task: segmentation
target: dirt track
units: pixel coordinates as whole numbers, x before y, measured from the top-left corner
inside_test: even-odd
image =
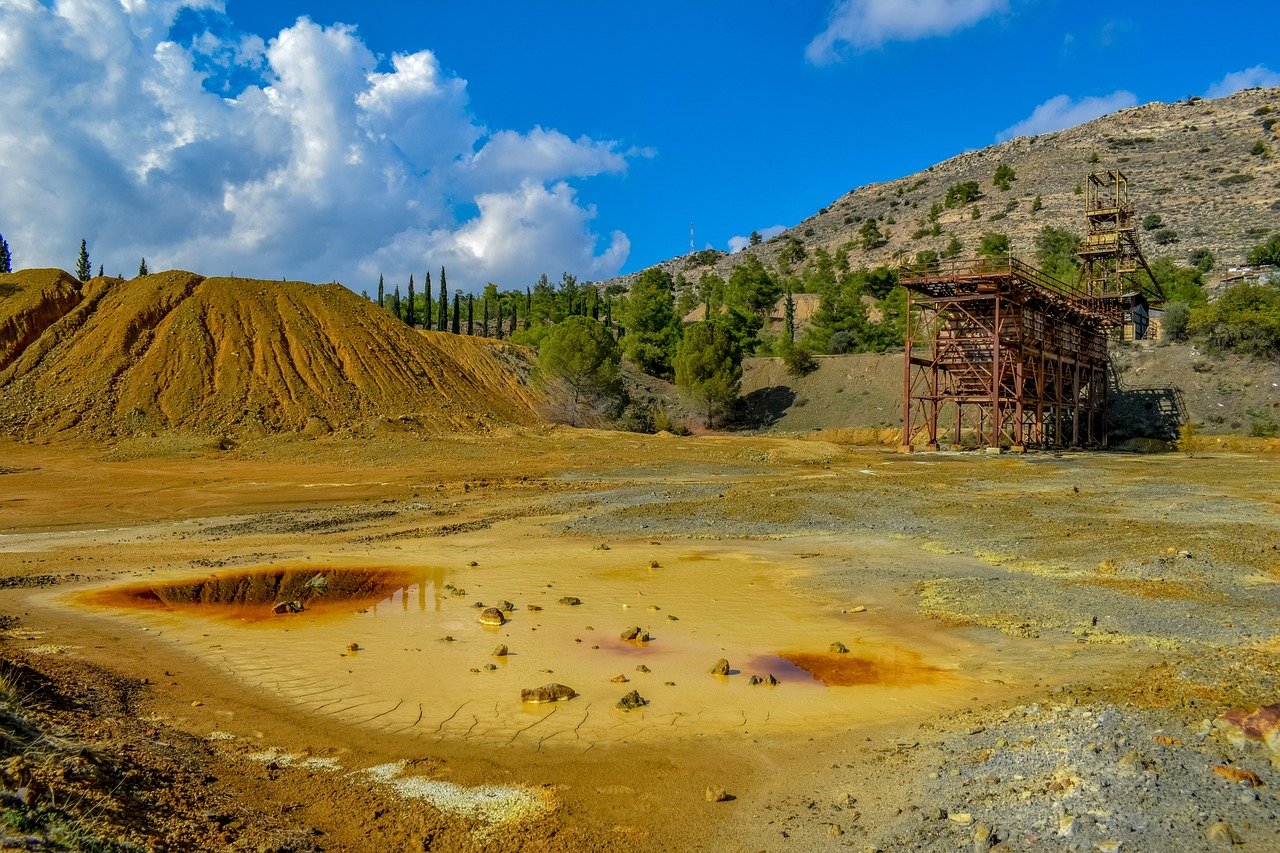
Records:
[[[804,440],[651,437],[553,429],[486,438],[260,441],[227,453],[141,440],[108,452],[6,443],[0,453],[0,600],[19,623],[5,638],[6,654],[51,672],[125,679],[136,716],[200,745],[218,780],[186,783],[241,806],[244,816],[215,827],[228,844],[389,850],[414,845],[599,849],[972,848],[976,832],[1015,848],[1083,849],[1118,840],[1128,849],[1210,849],[1219,821],[1255,850],[1277,842],[1270,756],[1261,745],[1236,744],[1211,725],[1220,712],[1275,702],[1280,525],[1275,487],[1280,460],[1242,456],[902,456]],[[92,606],[81,592],[128,581],[190,578],[257,567],[382,567],[423,572],[421,610],[408,592],[372,614],[341,614],[280,629],[195,614]],[[886,671],[919,665],[933,680],[824,687],[775,657],[790,652],[833,661],[836,640]],[[572,685],[580,696],[549,711],[521,711],[517,690],[554,680]],[[517,607],[500,638],[480,631],[472,604],[510,598]],[[446,721],[431,703],[474,694],[490,697]],[[632,623],[654,631],[647,648],[619,647],[617,632]],[[1212,770],[1229,764],[1256,773],[1263,786],[1235,785]],[[637,712],[614,712],[610,704],[633,686],[651,703]],[[499,638],[516,654],[492,673],[481,668]],[[507,812],[465,810],[481,784]],[[705,671],[723,655],[738,672],[721,683]],[[628,660],[627,685],[604,678],[619,668],[592,655]],[[781,675],[777,688],[745,685],[756,670]],[[113,734],[82,723],[77,735],[111,745]],[[724,787],[735,799],[708,804],[706,787]],[[325,704],[308,696],[308,683],[339,701]],[[581,607],[558,607],[561,595],[580,596]]]

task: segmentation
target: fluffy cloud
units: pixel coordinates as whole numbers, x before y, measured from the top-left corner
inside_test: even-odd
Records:
[[[750,244],[749,237],[739,236],[733,236],[728,240],[728,245],[730,253],[736,253],[744,249]],[[767,240],[785,231],[786,227],[782,225],[775,225],[770,227],[757,230],[763,240]]]
[[[1064,94],[1052,98],[1036,107],[1030,116],[997,134],[997,140],[1002,141],[1020,136],[1041,134],[1072,127],[1118,110],[1134,106],[1137,102],[1136,96],[1131,92],[1120,90],[1105,96],[1097,97],[1087,97],[1075,100]]]
[[[490,131],[468,113],[467,82],[446,72],[429,50],[395,55],[383,65],[347,25],[321,26],[304,17],[266,42],[254,35],[201,31],[181,45],[169,38],[182,10],[222,10],[216,0],[55,0],[8,0],[0,8],[0,114],[23,118],[0,125],[0,158],[7,176],[0,184],[0,227],[21,266],[70,266],[81,236],[88,238],[94,263],[129,275],[145,255],[152,270],[178,266],[209,273],[344,281],[361,290],[383,272],[393,281],[446,264],[452,285],[475,289],[489,280],[520,287],[544,271],[597,279],[616,273],[627,257],[630,242],[618,231],[604,240],[591,229],[595,211],[566,180],[626,172],[630,158],[647,152],[622,151],[616,142],[571,137],[552,129]],[[251,81],[232,96],[209,91],[234,78]]]
[[[848,46],[857,49],[874,48],[888,41],[902,40],[909,41],[934,36],[945,35],[964,28],[1007,8],[1007,0],[838,0],[830,12],[826,29],[811,40],[806,49],[806,56],[811,63],[821,65],[839,61],[841,48]]]
[[[1230,73],[1214,84],[1206,91],[1205,96],[1209,98],[1218,98],[1227,96],[1243,89],[1258,87],[1271,87],[1280,86],[1280,75],[1261,65],[1257,65],[1250,68]]]

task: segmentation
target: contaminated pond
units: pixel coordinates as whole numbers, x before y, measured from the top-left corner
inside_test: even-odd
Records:
[[[425,738],[589,749],[598,744],[803,730],[926,715],[965,703],[991,688],[994,650],[955,632],[878,607],[842,600],[821,601],[788,588],[787,578],[802,570],[775,560],[767,548],[671,547],[661,560],[643,560],[637,547],[576,558],[562,549],[524,559],[481,558],[469,567],[440,566],[401,557],[394,565],[279,565],[159,575],[72,592],[72,606],[148,631],[157,641],[179,644],[248,686],[274,695],[301,710],[354,725]],[[562,684],[561,701],[522,702],[522,692]],[[617,705],[633,690],[642,703],[626,711]],[[725,660],[728,673],[712,673]]]

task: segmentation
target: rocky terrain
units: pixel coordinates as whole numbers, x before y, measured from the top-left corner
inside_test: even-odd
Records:
[[[775,267],[783,250],[797,241],[808,254],[821,247],[832,253],[851,242],[850,261],[855,267],[898,263],[926,249],[942,252],[953,237],[963,244],[963,255],[973,255],[984,232],[1003,232],[1010,237],[1015,256],[1033,257],[1035,235],[1046,225],[1082,232],[1084,196],[1080,192],[1089,173],[1119,168],[1130,180],[1130,200],[1140,219],[1156,213],[1162,225],[1140,232],[1147,255],[1185,261],[1194,249],[1212,250],[1220,267],[1242,263],[1249,248],[1280,227],[1280,137],[1274,122],[1280,121],[1280,88],[1245,90],[1222,99],[1153,103],[1122,110],[1064,131],[1018,138],[957,156],[915,174],[854,189],[776,237],[744,251]],[[722,256],[706,265],[698,255],[674,258],[659,265],[694,282],[707,270],[726,276],[743,255]],[[929,215],[933,204],[942,204],[951,185],[974,180],[984,195],[974,202],[940,211],[935,235]],[[858,230],[871,218],[888,240],[871,250],[863,249]],[[1016,176],[1003,191],[993,181],[997,165],[1012,167]],[[609,281],[626,284],[634,275]]]

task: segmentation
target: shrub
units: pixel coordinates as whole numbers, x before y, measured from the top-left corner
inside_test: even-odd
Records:
[[[1189,304],[1182,302],[1172,302],[1167,304],[1164,310],[1162,325],[1162,337],[1166,340],[1174,342],[1184,341],[1186,339],[1191,310]]]
[[[1168,228],[1163,228],[1155,233],[1153,236],[1154,241],[1159,245],[1168,245],[1180,241],[1176,232]]]
[[[798,378],[813,372],[817,367],[817,361],[806,347],[788,342],[782,349],[781,357],[789,375]]]
[[[959,207],[970,203],[982,197],[982,193],[977,181],[966,181],[954,184],[947,191],[944,201],[946,208]]]
[[[1142,221],[1141,225],[1144,230],[1152,231],[1160,228],[1163,224],[1163,219],[1159,214],[1153,213],[1149,213]]]

